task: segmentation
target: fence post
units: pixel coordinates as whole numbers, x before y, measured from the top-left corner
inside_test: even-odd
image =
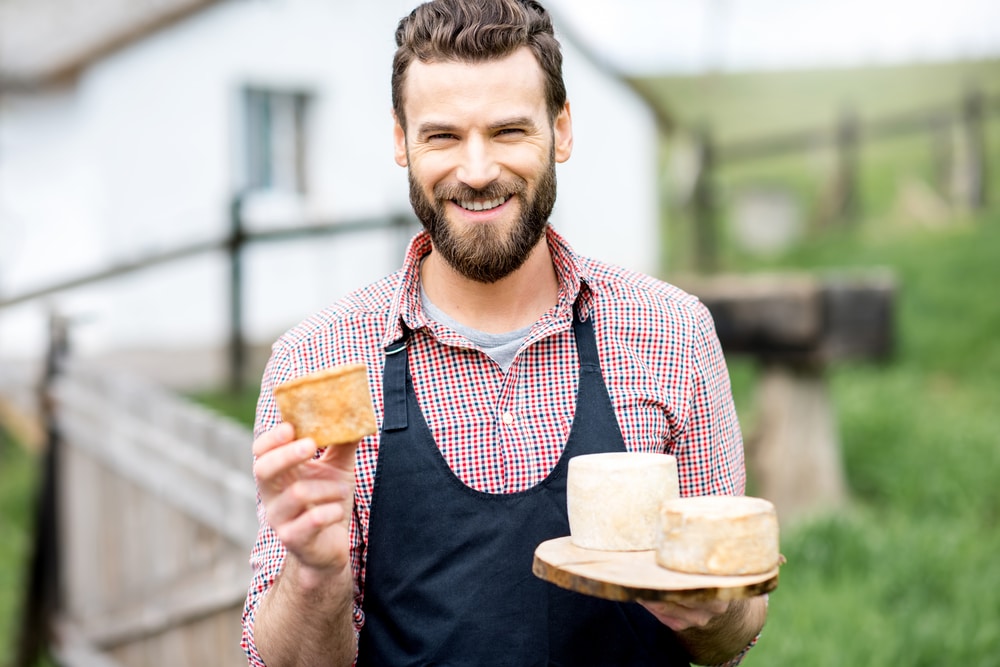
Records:
[[[698,157],[698,170],[693,193],[693,216],[696,271],[703,273],[713,273],[718,268],[718,244],[716,224],[716,195],[714,187],[715,149],[710,130],[703,126],[697,133]]]
[[[952,132],[953,122],[949,114],[941,114],[936,116],[931,127],[931,150],[933,165],[934,184],[940,192],[950,196],[952,184],[952,173],[956,152],[954,148]]]
[[[246,352],[246,343],[243,329],[242,248],[246,241],[246,236],[243,224],[243,207],[244,199],[242,193],[236,193],[230,204],[230,233],[228,248],[230,270],[229,323],[229,388],[234,392],[240,391],[245,386]]]
[[[52,312],[49,323],[49,345],[38,395],[45,432],[46,446],[42,461],[41,482],[35,500],[34,529],[35,534],[27,584],[24,590],[21,625],[14,667],[33,667],[55,638],[54,624],[61,602],[61,588],[58,513],[60,437],[53,395],[54,382],[61,372],[69,352],[69,320]]]
[[[834,219],[843,223],[856,221],[861,213],[857,187],[858,173],[858,147],[860,128],[857,116],[851,108],[846,108],[840,116],[836,133],[837,163],[834,188],[835,201],[832,213]]]
[[[979,88],[969,88],[964,97],[962,107],[962,122],[966,145],[967,172],[969,181],[964,204],[970,209],[974,210],[983,208],[987,202],[986,183],[986,153],[984,123],[984,96]]]

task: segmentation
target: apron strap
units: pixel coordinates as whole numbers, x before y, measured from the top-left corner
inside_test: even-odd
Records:
[[[384,401],[383,430],[387,431],[402,430],[407,428],[407,393],[406,382],[408,366],[408,356],[406,352],[411,331],[401,319],[402,336],[387,347],[384,352],[385,358],[383,385]]]
[[[585,322],[581,316],[581,306],[579,298],[574,308],[573,330],[581,370],[594,371],[600,372],[600,363],[597,348],[594,327]]]

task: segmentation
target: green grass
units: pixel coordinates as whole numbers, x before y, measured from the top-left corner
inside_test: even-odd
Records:
[[[191,395],[191,399],[200,402],[221,414],[234,419],[250,428],[254,425],[256,405],[260,389],[255,385],[258,379],[252,379],[249,386],[237,393],[227,390],[215,390],[201,391]]]
[[[822,269],[875,265],[891,267],[898,277],[898,352],[886,366],[844,365],[831,371],[831,390],[838,413],[852,506],[848,512],[784,531],[781,546],[788,559],[772,599],[770,619],[760,643],[745,661],[745,665],[998,665],[1000,653],[1000,503],[1000,327],[1000,215],[993,213],[944,229],[870,234],[860,233],[810,243],[783,258],[755,268]],[[740,361],[734,385],[738,394],[751,391],[753,370]]]
[[[39,469],[37,457],[29,453],[12,439],[6,431],[0,428],[0,665],[6,665],[13,661],[24,601],[24,583],[27,579],[27,565],[31,550],[33,509]]]

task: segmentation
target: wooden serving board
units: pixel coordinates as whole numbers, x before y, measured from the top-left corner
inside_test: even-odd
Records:
[[[682,601],[729,600],[753,597],[776,589],[778,581],[778,568],[764,574],[733,576],[719,576],[682,573],[666,569],[656,564],[654,550],[632,552],[591,550],[574,546],[569,536],[546,541],[539,545],[534,553],[533,572],[537,577],[563,588],[600,598],[617,601],[651,600],[656,601]]]

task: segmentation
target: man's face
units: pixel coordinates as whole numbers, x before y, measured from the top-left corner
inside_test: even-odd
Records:
[[[435,249],[451,267],[465,277],[484,283],[496,282],[519,268],[542,237],[556,197],[555,163],[567,160],[571,151],[572,135],[568,104],[552,124],[546,111],[542,70],[529,50],[524,48],[503,59],[484,63],[422,63],[416,60],[408,69],[404,90],[407,131],[395,125],[395,151],[397,163],[408,168],[411,204],[430,235]]]

